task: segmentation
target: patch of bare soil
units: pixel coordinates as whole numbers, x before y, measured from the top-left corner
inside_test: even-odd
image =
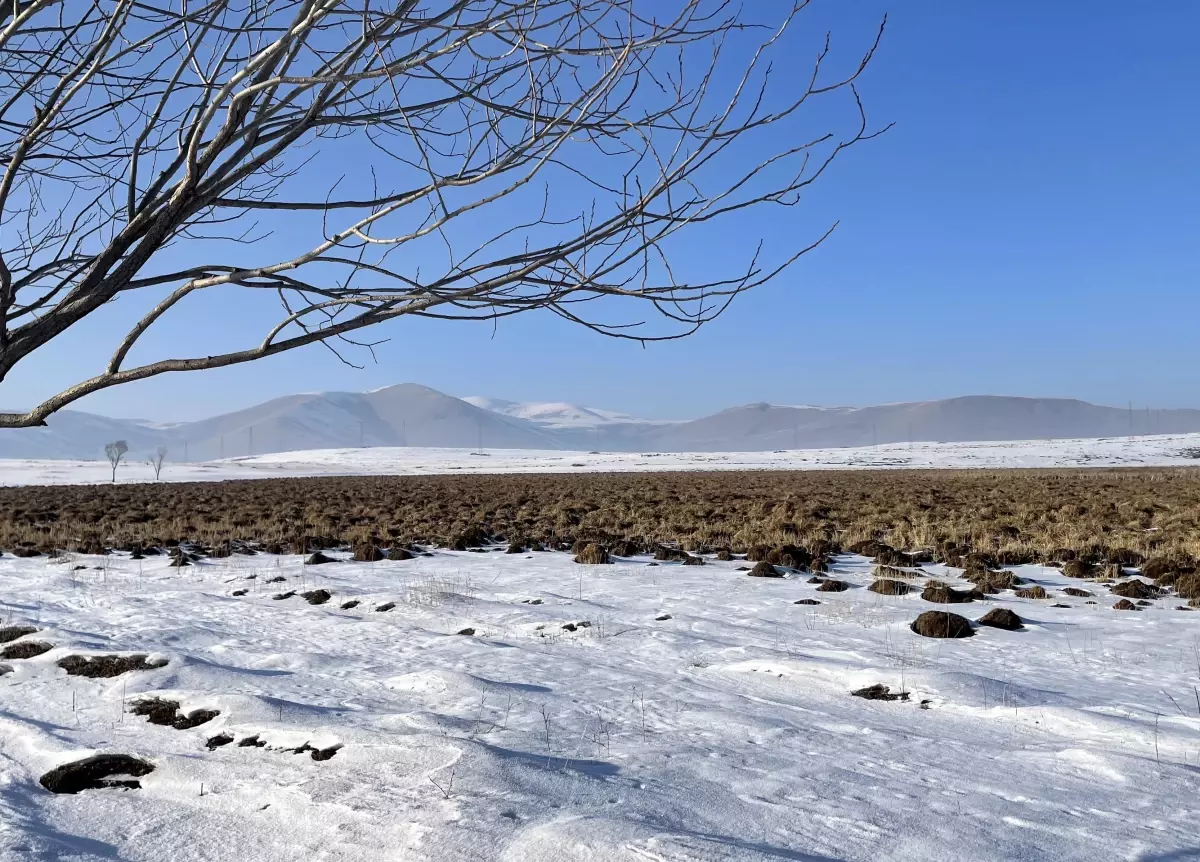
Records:
[[[54,648],[50,643],[35,641],[20,641],[7,645],[0,653],[0,659],[13,660],[29,659],[43,654]]]
[[[158,698],[149,698],[132,703],[131,712],[136,715],[148,717],[149,723],[162,726],[168,726],[178,730],[190,729],[206,723],[219,715],[219,710],[201,709],[185,714],[180,711],[180,704],[176,701]]]
[[[875,684],[851,692],[852,696],[858,697],[870,700],[891,701],[909,701],[910,693],[906,691],[896,692],[891,692],[890,687],[883,684]]]
[[[910,626],[913,632],[924,637],[935,638],[964,638],[973,636],[974,632],[968,620],[957,614],[941,611],[925,611]]]
[[[301,597],[305,599],[310,605],[321,605],[326,603],[332,598],[332,594],[328,590],[322,589],[317,589],[307,592],[301,593]]]
[[[25,626],[9,626],[7,627],[0,627],[0,643],[8,643],[26,635],[35,633],[39,630],[35,627]]]
[[[90,656],[71,655],[58,660],[57,665],[66,671],[68,675],[90,678],[112,678],[131,671],[143,671],[157,669],[165,666],[169,663],[165,660],[148,662],[145,654],[137,654],[128,656],[114,655]]]
[[[775,566],[765,560],[760,560],[753,568],[749,570],[748,575],[752,577],[777,578],[784,577],[783,573],[777,570]]]
[[[39,783],[48,791],[58,794],[75,794],[84,790],[109,788],[138,789],[141,785],[136,779],[152,772],[155,767],[150,762],[126,755],[112,754],[102,754],[93,756],[56,767],[43,775]],[[116,778],[112,776],[132,776],[128,778]]]
[[[995,608],[987,613],[976,622],[980,625],[998,628],[1005,630],[1017,630],[1023,627],[1023,621],[1016,613],[1006,608]]]

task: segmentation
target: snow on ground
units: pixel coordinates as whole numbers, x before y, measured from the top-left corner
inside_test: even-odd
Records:
[[[543,450],[486,450],[482,453],[466,449],[399,447],[358,448],[299,451],[188,464],[166,463],[161,476],[163,481],[190,481],[332,475],[427,475],[469,473],[645,472],[679,470],[792,470],[815,469],[1100,467],[1129,466],[1200,466],[1200,434],[1135,437],[996,442],[891,444],[868,447],[733,453],[625,453]],[[111,481],[110,465],[103,461],[37,460],[0,459],[0,485],[101,483]],[[153,470],[146,461],[132,460],[118,468],[118,482],[153,482]]]
[[[300,557],[235,557],[169,570],[166,558],[78,557],[64,561],[0,559],[0,610],[6,624],[33,624],[52,652],[11,662],[0,680],[0,860],[333,860],[809,860],[1182,860],[1200,854],[1200,704],[1197,700],[1200,618],[1163,599],[1141,612],[1117,612],[1105,587],[1088,584],[1098,603],[1060,595],[1066,581],[1054,570],[1026,566],[1017,572],[1052,591],[1047,602],[1002,595],[951,609],[976,619],[993,606],[1009,607],[1026,619],[1025,631],[985,630],[959,641],[921,639],[906,624],[931,605],[915,595],[891,597],[869,593],[870,566],[863,558],[839,557],[834,573],[854,585],[844,593],[818,592],[804,577],[748,579],[735,562],[696,567],[638,559],[582,567],[563,554],[436,553],[409,561],[303,566]],[[45,770],[95,752],[126,753],[154,762],[140,790],[96,790],[56,797],[37,785]],[[54,663],[69,653],[135,652],[169,661],[164,668],[97,680],[66,676]],[[151,693],[221,714],[191,730],[152,725],[122,708]],[[909,702],[867,701],[848,693],[876,682],[910,692]],[[334,595],[321,607],[275,594],[320,587]],[[307,744],[337,752],[324,762],[283,750]],[[209,751],[204,742],[220,733],[236,741]],[[256,735],[264,748],[236,744]]]

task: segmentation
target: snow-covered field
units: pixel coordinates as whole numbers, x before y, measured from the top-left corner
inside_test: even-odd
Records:
[[[162,481],[192,481],[332,475],[426,475],[468,473],[517,473],[632,472],[682,470],[795,470],[812,469],[1105,467],[1124,466],[1200,466],[1200,434],[972,443],[915,443],[856,448],[786,450],[774,452],[658,453],[571,452],[554,450],[486,450],[481,454],[468,449],[393,447],[309,450],[190,464],[166,463],[161,476]],[[112,481],[109,464],[103,461],[34,460],[0,459],[0,485],[47,484],[86,484]],[[118,468],[117,482],[143,482],[155,480],[151,466],[134,454]]]
[[[869,593],[870,565],[860,557],[839,557],[833,573],[853,585],[846,593],[818,592],[804,577],[749,579],[735,561],[698,567],[636,559],[583,567],[561,552],[520,555],[438,551],[409,561],[303,566],[301,557],[239,556],[170,570],[166,558],[80,557],[58,562],[0,557],[2,623],[41,629],[14,642],[45,641],[54,649],[34,658],[9,661],[0,682],[0,860],[365,860],[922,860],[1183,860],[1200,854],[1200,616],[1160,599],[1141,612],[1118,612],[1105,586],[1087,583],[1096,599],[1064,597],[1061,574],[1034,565],[1016,570],[1052,592],[1044,602],[1003,595],[951,608],[974,619],[996,606],[1014,609],[1027,623],[1021,632],[982,628],[968,640],[928,640],[907,628],[920,611],[937,608],[918,597]],[[51,767],[97,752],[131,754],[154,763],[141,788],[51,795],[37,781]],[[168,664],[107,679],[69,677],[55,662],[76,653],[143,653]],[[221,714],[191,730],[151,725],[127,708],[150,693]],[[908,702],[864,701],[849,692],[878,682],[911,693]],[[319,588],[334,594],[324,606],[275,595]],[[286,751],[306,744],[334,755],[325,761]],[[205,741],[223,734],[234,741],[209,751]]]

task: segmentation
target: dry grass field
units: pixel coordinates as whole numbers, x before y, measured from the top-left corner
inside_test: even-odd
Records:
[[[468,545],[484,537],[561,547],[581,540],[612,544],[628,541],[646,549],[656,543],[676,543],[687,549],[744,551],[756,545],[849,546],[875,539],[895,547],[943,552],[949,544],[986,553],[1001,564],[1079,558],[1133,564],[1150,555],[1200,556],[1200,469],[1109,469],[1085,470],[786,472],[312,478],[180,484],[0,488],[0,548],[21,553],[197,543],[209,547],[237,547],[243,543],[303,550],[373,541],[385,547],[408,542]]]

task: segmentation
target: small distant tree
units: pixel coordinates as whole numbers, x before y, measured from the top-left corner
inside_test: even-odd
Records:
[[[149,462],[154,471],[156,481],[159,480],[164,461],[168,453],[167,447],[163,446],[159,446]]]
[[[116,440],[105,445],[105,453],[112,468],[112,481],[115,485],[115,473],[123,456],[128,452],[128,444],[123,440]]]

